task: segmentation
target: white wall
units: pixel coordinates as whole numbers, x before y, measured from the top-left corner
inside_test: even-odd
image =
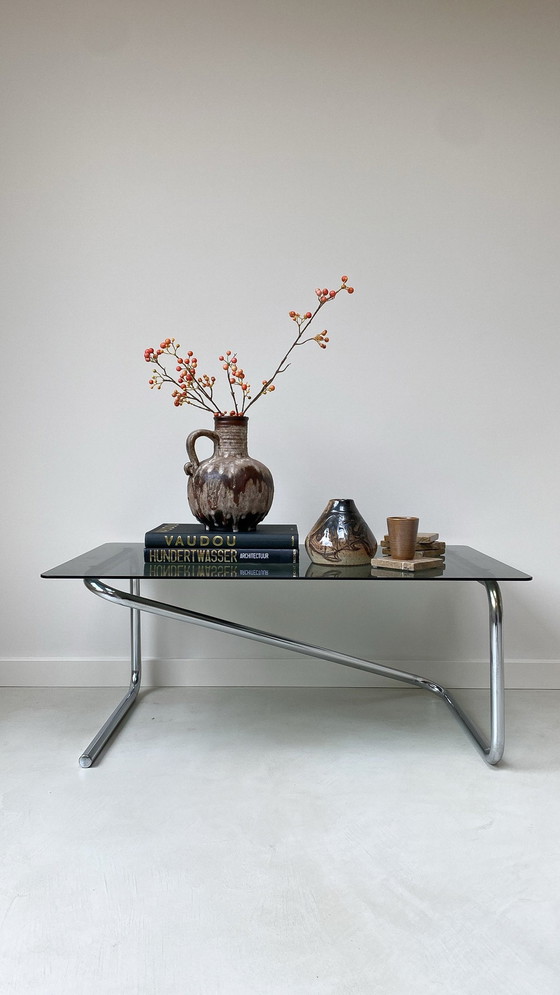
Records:
[[[123,612],[91,597],[79,582],[39,580],[39,572],[104,541],[141,540],[146,529],[164,520],[185,520],[184,436],[210,421],[147,389],[143,349],[169,334],[194,349],[210,372],[217,353],[234,346],[254,381],[269,375],[293,335],[287,310],[311,308],[317,283],[334,285],[346,271],[357,293],[337,299],[328,315],[329,350],[302,349],[274,395],[256,404],[250,424],[250,451],[272,468],[277,490],[270,521],[297,521],[304,536],[330,497],[351,496],[378,536],[388,513],[414,513],[449,542],[471,544],[536,575],[532,585],[504,585],[510,685],[559,686],[558,335],[560,5],[546,0],[323,0],[242,0],[6,0],[2,6],[3,184],[3,614],[0,678],[6,683],[123,682],[129,623]],[[287,613],[299,637],[388,661],[434,660],[429,673],[456,685],[481,681],[486,648],[484,592],[467,586],[357,585],[350,599],[340,585],[293,585],[272,603],[265,585],[217,585],[193,592],[194,603],[266,628],[283,629]],[[274,651],[149,617],[144,628],[150,680],[184,682],[368,682],[370,678],[297,657],[277,664]],[[166,590],[171,600],[186,596],[183,584]]]

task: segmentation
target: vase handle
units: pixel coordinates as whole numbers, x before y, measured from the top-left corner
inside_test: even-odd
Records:
[[[196,471],[200,465],[200,461],[196,453],[195,446],[196,441],[201,437],[206,437],[212,440],[214,444],[214,451],[212,455],[215,455],[219,441],[219,437],[217,433],[213,431],[205,429],[201,429],[193,432],[187,437],[186,444],[187,452],[190,462],[184,464],[184,470],[186,474],[192,476]]]

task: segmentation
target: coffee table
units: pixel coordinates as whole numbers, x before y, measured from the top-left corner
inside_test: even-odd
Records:
[[[141,683],[141,613],[145,612],[202,626],[386,677],[433,693],[448,706],[470,736],[489,765],[497,765],[503,756],[505,737],[504,691],[504,660],[502,636],[502,599],[499,583],[532,580],[529,575],[467,546],[447,546],[444,567],[412,573],[404,573],[368,566],[359,567],[321,566],[311,563],[302,547],[298,564],[258,567],[212,562],[182,564],[144,563],[143,543],[106,543],[43,573],[43,578],[82,579],[87,589],[101,598],[130,609],[131,674],[129,687],[122,699],[79,759],[80,767],[92,766],[137,698]],[[271,584],[271,596],[281,598],[280,584],[307,581],[341,581],[351,586],[340,590],[349,594],[354,583],[424,583],[477,582],[486,588],[489,618],[489,672],[490,736],[486,737],[445,687],[430,679],[336,651],[295,640],[288,635],[275,634],[143,596],[140,592],[141,580],[174,580],[189,584],[198,583],[246,581]],[[129,591],[121,590],[113,581],[129,581]]]

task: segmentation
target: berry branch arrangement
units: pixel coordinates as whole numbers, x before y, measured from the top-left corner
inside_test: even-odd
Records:
[[[318,300],[314,311],[298,312],[291,310],[288,315],[297,326],[296,337],[270,377],[262,382],[256,393],[252,394],[250,384],[235,352],[230,349],[218,357],[226,378],[232,406],[228,411],[219,406],[214,396],[217,377],[199,373],[197,359],[190,349],[184,356],[180,354],[180,344],[173,338],[165,338],[158,348],[149,347],[144,352],[144,361],[153,364],[152,375],[148,382],[151,389],[160,389],[167,382],[174,387],[171,396],[176,407],[186,404],[213,413],[216,417],[226,415],[243,417],[254,403],[264,395],[276,390],[275,380],[291,366],[288,360],[295,348],[314,340],[322,350],[327,347],[329,337],[326,329],[316,334],[307,334],[309,327],[323,307],[334,300],[341,291],[354,294],[354,288],[348,285],[348,276],[341,276],[341,286],[336,290],[316,288],[315,293]],[[162,356],[170,357],[175,366],[174,373],[169,373],[162,360]]]

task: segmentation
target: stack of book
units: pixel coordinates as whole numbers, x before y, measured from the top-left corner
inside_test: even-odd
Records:
[[[297,525],[259,525],[254,532],[222,532],[207,530],[204,525],[197,523],[176,524],[165,523],[145,533],[144,561],[154,568],[151,572],[153,576],[277,576],[281,575],[292,576],[297,570],[299,555],[299,541]]]

